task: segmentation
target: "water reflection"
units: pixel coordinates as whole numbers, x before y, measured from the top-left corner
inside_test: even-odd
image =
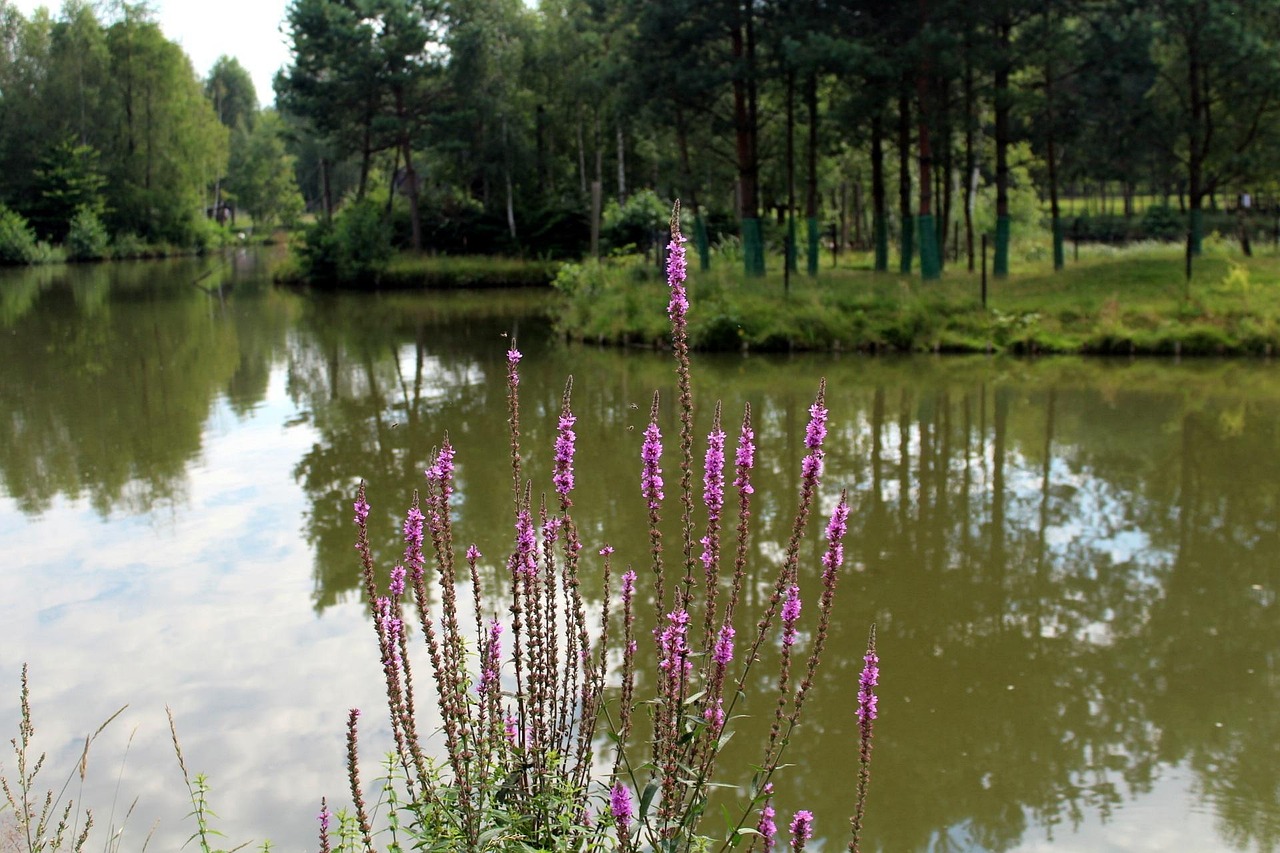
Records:
[[[1271,848],[1280,838],[1276,657],[1280,628],[1275,612],[1280,403],[1273,369],[1256,365],[1169,365],[1050,362],[701,359],[698,394],[723,398],[730,413],[749,400],[756,412],[764,480],[757,505],[756,567],[767,571],[790,526],[805,413],[819,374],[828,376],[833,417],[825,503],[848,484],[856,507],[849,554],[860,569],[845,581],[823,680],[781,786],[791,807],[810,807],[837,828],[849,809],[856,734],[851,713],[866,626],[879,623],[887,710],[878,743],[871,849],[1014,849],[1031,834],[1058,834],[1092,816],[1106,820],[1128,800],[1148,794],[1176,766],[1192,770],[1199,795],[1215,807],[1223,837],[1234,846]],[[496,574],[509,539],[501,323],[442,328],[428,345],[409,332],[350,348],[304,392],[324,439],[298,468],[313,501],[319,606],[355,589],[346,504],[354,473],[367,478],[389,532],[432,447],[447,428],[459,452],[460,538],[479,543]],[[544,483],[562,377],[573,372],[581,449],[578,512],[589,550],[607,540],[623,559],[643,563],[647,546],[636,493],[638,446],[650,388],[675,397],[666,357],[579,349],[566,353],[537,340],[537,357],[525,360],[523,440],[534,476]],[[753,760],[741,735],[727,757],[730,778],[747,779]],[[818,544],[811,541],[805,584],[818,586]],[[752,705],[769,707],[764,678]],[[678,429],[667,409],[664,433]],[[767,729],[763,714],[746,731]]]
[[[718,397],[732,425],[746,402],[754,408],[760,453],[753,568],[759,573],[741,609],[746,629],[792,521],[805,419],[819,377],[827,376],[832,416],[823,508],[847,485],[853,504],[848,559],[822,674],[779,780],[780,812],[811,807],[830,848],[843,847],[856,753],[853,704],[867,626],[878,623],[883,687],[866,850],[1040,850],[1092,838],[1129,819],[1156,846],[1192,803],[1212,812],[1216,836],[1179,835],[1168,842],[1223,849],[1271,849],[1280,844],[1280,624],[1275,607],[1280,578],[1280,376],[1271,364],[776,357],[700,357],[695,378],[701,432]],[[385,566],[396,553],[397,520],[446,430],[458,453],[457,537],[481,547],[487,584],[497,584],[511,538],[504,352],[514,330],[523,351],[522,438],[528,476],[547,485],[556,414],[566,375],[573,374],[579,440],[577,514],[589,555],[606,542],[616,547],[615,564],[647,562],[638,486],[639,439],[653,390],[674,401],[674,378],[665,354],[564,347],[536,319],[539,295],[304,297],[263,287],[252,272],[176,263],[168,280],[125,266],[42,270],[0,282],[0,483],[24,514],[37,517],[63,498],[85,498],[97,514],[181,512],[185,488],[209,476],[250,484],[255,471],[203,471],[209,417],[222,400],[237,422],[220,426],[227,435],[253,424],[265,406],[290,412],[275,428],[306,427],[309,445],[289,462],[302,502],[284,509],[309,547],[311,608],[324,618],[358,602],[349,505],[355,482],[365,478],[380,525]],[[725,779],[746,780],[772,704],[767,684],[778,650],[766,647],[741,731],[725,756]],[[247,643],[270,642],[284,658],[309,654],[274,632],[273,613],[245,612]],[[805,544],[803,588],[817,589],[821,545],[814,535]],[[371,665],[360,637],[341,666]],[[664,403],[662,431],[677,435],[675,412]],[[312,791],[298,791],[305,826]],[[639,674],[652,684],[652,661]]]
[[[0,482],[26,513],[46,511],[57,494],[73,498],[85,495],[103,517],[117,509],[138,514],[181,500],[189,467],[200,454],[202,433],[214,399],[224,393],[238,413],[245,414],[265,396],[273,351],[279,350],[289,323],[287,304],[265,287],[256,254],[145,264],[85,265],[6,271],[0,290],[4,294],[0,325],[0,412]],[[250,307],[245,300],[231,304],[223,296],[233,288],[258,291]]]

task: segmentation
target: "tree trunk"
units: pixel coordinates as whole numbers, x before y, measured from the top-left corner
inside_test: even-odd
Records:
[[[763,250],[758,212],[757,104],[755,74],[755,40],[752,5],[751,0],[739,1],[737,7],[739,19],[732,32],[732,52],[737,70],[733,82],[735,137],[738,177],[738,200],[743,242],[745,272],[749,275],[764,275]]]
[[[940,266],[936,225],[933,214],[933,156],[931,144],[930,125],[931,113],[929,98],[930,79],[928,58],[922,60],[916,76],[916,88],[918,103],[918,130],[919,206],[916,231],[919,248],[921,277],[927,281],[940,277]],[[926,0],[920,0],[921,21],[925,21],[927,14]]]
[[[817,75],[811,71],[806,80],[806,100],[808,119],[807,174],[806,218],[807,222],[807,271],[810,276],[816,276],[818,271],[819,252],[818,193],[818,118]]]
[[[627,197],[625,147],[624,131],[620,121],[616,128],[617,172],[617,196],[619,204],[625,204]]]
[[[977,118],[976,113],[974,75],[971,47],[966,38],[965,53],[964,88],[965,116],[964,146],[965,151],[964,192],[965,248],[970,273],[975,272],[975,238],[973,217],[976,191],[977,167],[977,154],[975,150],[975,142]]]
[[[1056,119],[1054,97],[1054,74],[1052,58],[1046,59],[1044,75],[1047,121],[1047,137],[1046,146],[1048,181],[1049,185],[1053,263],[1055,271],[1060,270],[1064,267],[1064,257],[1063,236],[1060,215],[1056,144]],[[1046,32],[1052,32],[1052,19],[1046,6]]]
[[[784,259],[784,291],[789,291],[791,273],[795,271],[797,254],[795,218],[796,200],[795,175],[795,70],[789,68],[786,73],[785,112],[786,121],[785,160],[785,175],[787,195],[786,232]]]
[[[874,269],[878,272],[888,272],[887,190],[884,171],[884,157],[883,142],[884,132],[883,112],[877,108],[871,117],[872,222],[874,249]]]
[[[580,180],[580,191],[584,200],[587,196],[588,192],[585,145],[582,115],[579,112],[577,124],[577,133],[578,161]]]
[[[997,195],[996,210],[997,214],[993,274],[996,278],[1005,278],[1008,274],[1010,231],[1009,204],[1009,175],[1008,150],[1011,140],[1010,121],[1010,108],[1011,94],[1009,87],[1011,64],[1011,27],[1006,11],[996,25],[996,32],[998,45],[994,77],[994,96],[996,164],[995,174]]]
[[[1190,108],[1190,120],[1188,126],[1188,183],[1187,196],[1189,207],[1189,214],[1187,234],[1187,279],[1191,278],[1191,259],[1201,253],[1202,214],[1203,200],[1206,193],[1203,174],[1208,106],[1204,97],[1202,76],[1203,72],[1199,41],[1195,33],[1188,33],[1186,37],[1187,56],[1188,92]]]
[[[952,108],[950,84],[942,80],[939,99],[940,105],[936,113],[941,117],[940,126],[940,135],[942,142],[942,167],[939,174],[939,211],[937,215],[938,227],[938,247],[940,268],[945,266],[948,242],[948,238],[951,234],[951,227],[954,197],[954,150],[952,128]]]
[[[406,173],[405,178],[410,210],[411,234],[411,247],[414,252],[419,252],[422,246],[418,188],[416,171],[413,163],[411,143],[407,134],[403,134],[401,145],[404,160]]]
[[[910,164],[911,155],[910,136],[910,93],[908,76],[904,74],[899,86],[898,103],[897,148],[899,167],[899,178],[900,262],[899,267],[901,273],[910,273],[914,254],[914,225],[911,209],[911,187]]]

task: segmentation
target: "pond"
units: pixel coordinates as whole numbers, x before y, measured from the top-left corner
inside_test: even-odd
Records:
[[[570,374],[579,447],[574,511],[589,556],[610,543],[615,565],[649,566],[639,455],[651,397],[659,392],[669,499],[677,493],[675,382],[670,354],[567,346],[549,334],[538,293],[310,296],[271,287],[269,254],[244,252],[224,258],[0,272],[0,690],[0,732],[17,736],[20,668],[29,663],[36,747],[50,753],[43,781],[94,807],[97,839],[124,823],[122,850],[177,849],[194,829],[164,710],[172,709],[188,769],[208,774],[215,825],[232,845],[268,837],[278,851],[313,850],[320,796],[346,803],[344,721],[351,706],[364,710],[365,780],[376,777],[378,753],[390,747],[375,639],[360,590],[350,506],[358,481],[367,480],[380,558],[397,554],[397,522],[445,433],[457,450],[457,541],[479,546],[483,581],[498,584],[513,542],[504,373],[512,333],[523,351],[521,444],[535,488],[549,490],[556,415]],[[894,851],[1273,850],[1280,840],[1280,370],[1272,362],[737,355],[693,357],[697,434],[705,435],[718,398],[731,434],[749,402],[760,447],[744,623],[760,610],[795,515],[807,411],[823,376],[831,417],[820,506],[801,551],[800,587],[816,597],[825,517],[845,487],[853,510],[824,664],[777,782],[780,818],[809,807],[822,849],[845,847],[858,748],[853,706],[868,628],[876,623],[882,676],[864,849]],[[766,646],[720,779],[745,784],[767,728],[779,650]],[[86,734],[127,704],[92,746],[85,782],[74,772]],[[585,569],[587,598],[599,598],[598,559]]]

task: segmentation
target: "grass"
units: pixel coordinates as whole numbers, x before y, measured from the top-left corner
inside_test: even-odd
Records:
[[[1182,246],[1149,242],[1126,247],[1082,246],[1077,260],[1069,249],[1066,267],[1057,273],[1039,244],[1015,246],[1007,279],[989,278],[986,308],[980,301],[980,275],[968,273],[963,261],[948,268],[939,281],[923,282],[917,274],[873,273],[868,256],[847,257],[834,269],[827,257],[818,276],[792,275],[788,291],[776,266],[762,279],[742,279],[734,256],[715,258],[711,269],[692,280],[691,344],[701,349],[924,351],[1045,353],[1269,354],[1280,347],[1280,254],[1272,247],[1256,248],[1254,258],[1245,258],[1233,242],[1209,237],[1189,283],[1185,279]],[[557,315],[557,328],[569,338],[602,343],[661,345],[665,328],[658,306],[665,306],[665,286],[655,273],[631,260],[567,266],[556,281],[565,298]]]
[[[387,267],[377,275],[374,287],[381,290],[405,290],[428,289],[443,290],[533,287],[547,287],[555,277],[559,264],[551,261],[483,256],[460,256],[430,255],[401,252],[394,256]],[[307,284],[306,277],[295,255],[274,274],[277,282],[291,284]],[[361,285],[354,289],[367,289]]]

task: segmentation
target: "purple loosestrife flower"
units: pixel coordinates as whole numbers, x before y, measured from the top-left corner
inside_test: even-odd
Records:
[[[354,504],[355,515],[354,520],[357,525],[361,524],[367,520],[370,510],[370,506],[364,499],[358,499]]]
[[[719,667],[724,668],[732,661],[734,654],[734,639],[736,631],[733,626],[725,624],[721,626],[713,652],[713,662]]]
[[[428,480],[440,484],[442,497],[447,500],[453,494],[453,487],[454,461],[455,451],[446,439],[444,446],[439,450],[435,463],[424,472]]]
[[[320,825],[319,835],[320,847],[321,853],[330,853],[331,848],[328,834],[329,830],[332,813],[328,810],[326,798],[322,797],[322,807],[317,817]]]
[[[740,472],[734,482],[735,487],[750,495],[754,490],[749,479],[749,473],[754,466],[755,447],[753,429],[744,423],[740,435],[735,459],[735,463]]]
[[[725,433],[720,429],[709,434],[705,462],[704,485],[704,502],[707,508],[709,521],[718,519],[724,502]]]
[[[847,522],[849,514],[849,507],[843,499],[835,509],[829,522],[826,533],[829,546],[821,561],[824,567],[824,580],[843,564],[843,546],[842,541],[847,531]]]
[[[629,637],[631,632],[632,604],[635,592],[635,584],[637,577],[635,571],[629,569],[622,577],[622,586],[621,591],[624,608],[627,618],[627,632]],[[633,637],[627,643],[625,651],[626,655],[634,655],[637,648],[637,641]]]
[[[523,355],[513,347],[507,352],[508,374],[508,378],[509,384],[513,387],[518,387],[519,381],[517,366]]]
[[[879,660],[875,650],[874,635],[864,658],[864,666],[860,678],[856,714],[860,722],[865,725],[876,719],[877,713],[877,697],[873,689],[878,683],[879,670],[878,666]]]
[[[813,830],[813,813],[807,810],[798,810],[789,826],[792,838],[791,843],[791,849],[797,853],[804,849],[807,842],[812,838]]]
[[[685,285],[687,270],[686,254],[684,246],[685,238],[675,229],[667,248],[668,253],[667,264],[667,278],[670,291],[668,310],[669,317],[675,326],[683,327],[689,307]]]
[[[660,668],[668,673],[670,677],[676,677],[679,671],[686,673],[692,669],[692,663],[689,659],[690,650],[687,644],[687,633],[690,617],[685,609],[670,612],[667,617],[669,623],[659,636],[659,645],[661,652]]]
[[[402,620],[396,616],[390,599],[386,597],[379,597],[376,602],[377,619],[380,624],[385,637],[386,647],[386,657],[383,662],[385,666],[392,667],[399,669],[401,663],[400,656],[400,637],[403,627]]]
[[[784,630],[782,643],[786,646],[792,646],[795,642],[797,634],[795,625],[799,618],[802,605],[799,587],[793,583],[787,590],[786,598],[783,604],[781,616]]]
[[[519,735],[519,731],[518,722],[515,716],[509,713],[504,716],[504,733],[509,743],[513,746],[518,745]]]
[[[527,577],[531,577],[537,573],[536,537],[530,513],[528,509],[523,509],[518,513],[516,527],[516,552],[513,556],[512,572]]]
[[[563,499],[567,499],[569,493],[575,486],[573,467],[576,436],[573,427],[577,419],[566,406],[558,421],[558,433],[555,444],[553,483],[556,491]]]
[[[824,405],[825,391],[825,379],[820,388],[818,400],[810,406],[810,420],[806,428],[805,445],[810,451],[802,461],[802,477],[807,480],[816,479],[821,473],[824,454],[822,448],[827,432],[826,425],[828,411]]]
[[[423,541],[423,529],[424,517],[418,506],[413,506],[408,511],[402,528],[407,547],[416,545],[420,552]]]
[[[760,812],[760,817],[756,828],[762,838],[763,846],[765,853],[775,850],[776,844],[777,829],[775,821],[776,812],[772,804],[773,782],[765,783],[763,790],[766,798]]]
[[[500,676],[501,660],[501,642],[502,624],[495,618],[491,620],[485,657],[476,689],[478,693],[482,693],[492,685],[496,684]]]
[[[642,494],[646,499],[650,510],[657,509],[664,498],[662,472],[660,465],[662,450],[661,432],[656,422],[651,421],[644,433],[644,442],[642,446],[641,457],[643,462],[642,481]]]
[[[828,410],[821,403],[815,402],[809,408],[810,419],[806,432],[805,444],[811,450],[820,448],[826,438],[826,423],[828,416]]]
[[[725,715],[723,708],[723,698],[717,697],[715,705],[705,709],[703,713],[704,718],[714,732],[718,734],[724,725]]]
[[[465,553],[465,557],[468,562],[475,562],[481,557],[481,553],[478,549],[476,545],[469,545]]]
[[[406,514],[405,520],[402,527],[405,544],[403,561],[411,573],[415,583],[421,579],[425,560],[423,553],[424,529],[424,517],[415,501]],[[432,510],[433,518],[437,515],[436,511]],[[395,579],[393,574],[393,588],[395,583]]]
[[[634,815],[631,791],[621,780],[615,782],[611,790],[610,801],[610,808],[618,829],[619,835],[625,837],[629,835]]]
[[[393,597],[398,598],[404,595],[406,571],[403,565],[396,565],[392,570],[390,578],[390,592]]]
[[[609,545],[604,545],[599,551],[599,556],[608,556],[613,554],[615,550],[613,546]]]

